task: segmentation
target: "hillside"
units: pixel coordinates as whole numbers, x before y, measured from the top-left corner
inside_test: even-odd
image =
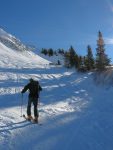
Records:
[[[65,59],[63,54],[58,53],[58,51],[54,51],[57,53],[52,55],[54,56],[44,55],[45,54],[41,53],[41,49],[37,49],[33,51],[35,52],[34,53],[43,58],[49,61],[54,64],[58,64],[58,61],[60,61],[60,63],[63,67],[64,63],[64,59]]]
[[[2,29],[0,27],[0,42],[2,43],[9,48],[19,51],[31,50],[32,48],[28,46],[27,46],[24,44],[18,39],[14,36],[8,33]]]
[[[0,40],[1,38],[0,43],[0,67],[2,68],[6,67],[4,68],[19,68],[17,67],[24,68],[29,68],[34,67],[32,68],[39,67],[45,67],[46,64],[47,66],[50,62],[35,54],[31,51],[28,49],[27,48],[23,43],[22,45],[22,42],[6,32],[4,30],[0,29]]]

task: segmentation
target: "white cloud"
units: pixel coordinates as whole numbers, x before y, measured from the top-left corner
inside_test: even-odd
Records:
[[[113,45],[113,38],[105,38],[105,44],[109,45]]]

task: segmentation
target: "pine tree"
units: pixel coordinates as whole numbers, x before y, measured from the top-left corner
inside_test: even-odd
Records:
[[[78,69],[79,67],[79,56],[76,54],[74,58],[75,64],[75,68]]]
[[[53,52],[54,53],[52,48],[48,49],[48,54],[49,56],[53,56]]]
[[[73,47],[71,46],[69,49],[69,62],[71,67],[74,67],[75,65],[75,57],[76,53]]]
[[[96,59],[96,67],[98,71],[100,71],[104,70],[106,66],[110,65],[110,60],[106,54],[105,53],[105,47],[104,49],[105,46],[104,41],[102,35],[102,34],[99,30],[98,34],[97,47],[96,52],[97,50]]]
[[[70,46],[69,50],[67,50],[69,51],[64,54],[65,62],[65,66],[69,68],[72,67],[76,67],[74,68],[78,69],[80,65],[80,64],[79,60],[80,61],[79,57],[72,46]]]
[[[64,53],[64,49],[60,49],[59,47],[58,52],[58,53],[63,55]]]
[[[47,55],[48,52],[47,49],[42,48],[41,53]]]
[[[83,72],[84,70],[84,57],[80,56],[77,58],[79,58],[78,61],[78,71],[79,71]]]
[[[88,71],[89,70],[90,70],[94,68],[94,59],[91,47],[89,46],[91,45],[88,45],[87,50],[87,55],[84,61],[85,65]]]
[[[61,65],[61,64],[60,60],[56,61],[59,63],[56,64],[60,65]]]
[[[68,68],[70,67],[69,56],[70,58],[69,52],[65,52],[64,57],[64,66]]]

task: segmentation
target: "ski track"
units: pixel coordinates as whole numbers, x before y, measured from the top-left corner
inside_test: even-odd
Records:
[[[112,89],[108,90],[102,89],[94,84],[93,77],[92,73],[81,74],[74,71],[68,71],[63,68],[47,68],[45,69],[24,69],[16,69],[8,70],[10,69],[5,69],[0,70],[0,81],[1,85],[0,90],[0,107],[1,105],[0,114],[0,150],[25,150],[23,149],[32,150],[91,150],[113,150],[113,116],[112,118],[113,110],[113,104],[111,100],[113,98]],[[43,125],[41,126],[25,121],[24,118],[20,117],[21,113],[21,96],[20,92],[23,87],[28,81],[28,79],[32,77],[38,80],[43,88],[40,98],[40,104],[39,108],[40,116],[39,120]],[[23,99],[23,113],[26,113],[27,99],[28,93],[25,93]],[[107,98],[111,96],[111,99]]]

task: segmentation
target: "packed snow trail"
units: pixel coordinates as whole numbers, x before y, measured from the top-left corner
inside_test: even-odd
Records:
[[[23,149],[32,150],[92,150],[113,150],[113,98],[113,87],[106,91],[106,88],[97,86],[94,82],[92,73],[81,74],[74,71],[69,70],[62,68],[56,68],[52,68],[28,69],[0,69],[0,84],[1,82],[0,92],[0,150],[25,150]],[[24,118],[20,117],[21,113],[21,96],[20,92],[24,85],[27,84],[29,78],[38,79],[43,89],[40,95],[40,104],[39,108],[40,116],[39,120],[43,125],[41,126],[25,121]],[[25,93],[23,101],[23,113],[26,113],[27,99],[28,93]]]

